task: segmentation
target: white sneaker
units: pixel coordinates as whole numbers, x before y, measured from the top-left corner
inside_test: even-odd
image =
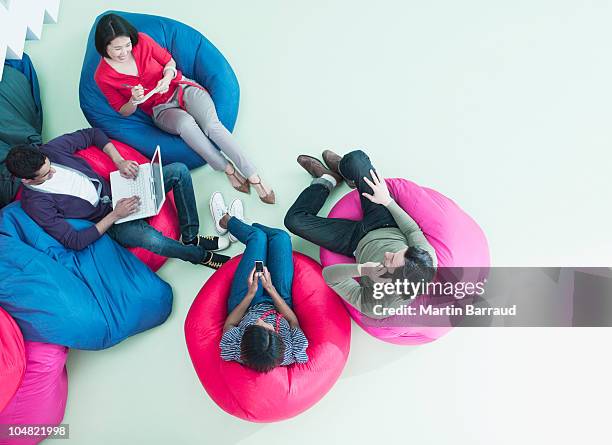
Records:
[[[227,212],[227,208],[221,192],[214,192],[211,196],[209,203],[211,213],[217,232],[222,235],[227,233],[227,229],[222,228],[219,223],[222,218]]]
[[[228,238],[224,237],[220,237],[219,236],[217,252],[218,251],[224,250],[230,247],[231,243]]]
[[[235,217],[240,220],[244,222],[244,209],[242,201],[239,199],[234,199],[230,204],[228,212],[230,216]],[[229,232],[229,238],[231,242],[238,242],[239,240]]]

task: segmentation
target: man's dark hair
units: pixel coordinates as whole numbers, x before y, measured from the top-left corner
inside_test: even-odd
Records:
[[[258,372],[265,373],[275,368],[281,364],[283,360],[285,350],[285,346],[283,341],[279,334],[271,330],[258,325],[249,325],[244,332],[241,341],[241,359],[244,365]]]
[[[417,283],[423,281],[426,283],[431,281],[434,278],[435,272],[431,255],[426,251],[417,247],[411,246],[406,251],[404,255],[405,263],[403,267],[396,268],[391,274],[393,281],[407,281]],[[405,298],[413,298],[417,296],[405,295]]]
[[[412,281],[418,281],[423,280],[427,282],[431,281],[435,274],[432,256],[426,251],[418,247],[411,246],[406,251],[404,255],[405,261],[403,268],[403,277]]]
[[[9,172],[14,176],[21,179],[32,179],[36,177],[38,172],[45,163],[46,157],[36,146],[28,144],[22,144],[11,147],[5,159],[5,164]]]
[[[103,16],[99,21],[96,27],[95,38],[95,46],[98,53],[103,57],[108,57],[107,48],[111,41],[118,37],[129,37],[134,47],[138,42],[138,32],[136,28],[127,21],[127,20],[116,14],[111,13]]]

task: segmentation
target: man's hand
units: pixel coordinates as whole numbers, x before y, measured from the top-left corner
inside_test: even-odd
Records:
[[[120,173],[123,178],[130,179],[136,179],[138,174],[139,164],[135,161],[122,159],[124,160],[117,161],[116,166]]]
[[[360,276],[367,276],[376,282],[387,282],[391,280],[388,278],[381,278],[381,276],[385,274],[388,270],[382,264],[375,262],[367,262],[358,265],[358,268]]]
[[[140,197],[134,196],[130,198],[124,198],[118,201],[117,204],[112,212],[118,219],[124,218],[134,213],[139,209],[140,205]]]
[[[366,184],[372,188],[374,194],[369,194],[364,192],[362,195],[374,203],[384,205],[385,207],[389,205],[394,200],[391,196],[387,186],[385,180],[380,178],[377,173],[370,169],[371,180],[367,177],[363,177]]]

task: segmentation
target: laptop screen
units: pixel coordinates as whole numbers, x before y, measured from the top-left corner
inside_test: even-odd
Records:
[[[151,169],[153,177],[154,185],[155,200],[157,209],[158,212],[165,200],[165,194],[163,178],[161,158],[160,154],[160,150],[159,145],[156,150],[153,158],[151,162]]]

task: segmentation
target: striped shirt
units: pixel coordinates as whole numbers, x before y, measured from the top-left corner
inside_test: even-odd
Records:
[[[277,314],[273,305],[266,303],[260,303],[250,308],[236,327],[230,329],[223,334],[220,344],[221,350],[221,358],[226,361],[236,361],[242,364],[241,357],[241,340],[244,332],[247,327],[254,324],[267,312],[269,312],[262,320],[274,326],[277,324]],[[285,317],[281,317],[280,319],[278,332],[282,339],[285,346],[284,356],[281,366],[289,365],[293,363],[305,363],[309,360],[306,351],[309,342],[300,328],[291,328]]]

